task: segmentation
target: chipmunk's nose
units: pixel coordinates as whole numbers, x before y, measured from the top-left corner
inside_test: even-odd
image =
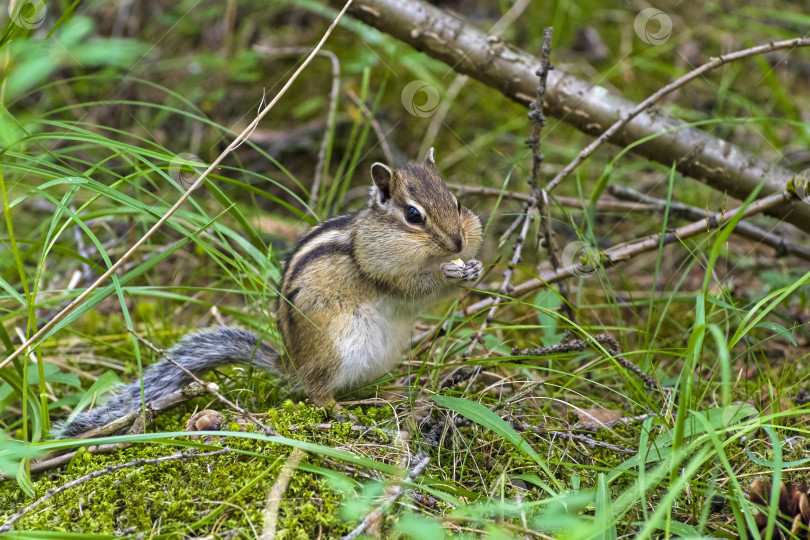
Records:
[[[455,252],[458,253],[462,251],[463,247],[463,242],[461,237],[460,236],[456,236],[451,239],[453,243],[455,248]]]

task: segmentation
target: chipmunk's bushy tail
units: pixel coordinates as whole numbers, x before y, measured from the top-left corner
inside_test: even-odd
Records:
[[[186,335],[165,354],[198,377],[213,369],[233,364],[250,365],[276,373],[281,373],[279,353],[264,344],[250,331],[223,327],[219,329]],[[94,428],[102,426],[139,408],[141,401],[141,387],[139,381],[121,388],[107,400],[106,404],[89,411],[80,413],[71,421],[56,425],[54,431],[56,438],[69,438]],[[147,368],[143,375],[144,399],[146,403],[180,389],[194,380],[165,358]]]

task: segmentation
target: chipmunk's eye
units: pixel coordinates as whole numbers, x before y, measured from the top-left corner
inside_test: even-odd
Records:
[[[404,208],[404,214],[407,221],[412,224],[419,224],[423,223],[423,219],[421,213],[414,207],[409,205]]]

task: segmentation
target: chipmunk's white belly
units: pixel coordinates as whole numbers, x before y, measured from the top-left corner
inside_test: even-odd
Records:
[[[331,327],[331,336],[338,349],[342,362],[335,380],[334,390],[346,389],[360,385],[383,375],[395,367],[402,359],[409,342],[412,324],[411,309],[399,302],[387,300],[374,303],[361,304],[350,314],[342,314]]]

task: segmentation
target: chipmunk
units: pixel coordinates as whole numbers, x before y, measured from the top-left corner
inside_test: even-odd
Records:
[[[476,280],[480,275],[483,263],[473,259],[483,241],[480,219],[456,199],[438,174],[432,147],[424,160],[396,171],[381,163],[371,165],[372,186],[369,202],[362,210],[325,220],[302,236],[284,264],[276,321],[287,353],[283,355],[263,343],[252,333],[241,329],[225,328],[186,335],[166,355],[196,375],[230,364],[248,364],[291,378],[317,406],[334,403],[334,393],[361,385],[390,371],[401,359],[408,346],[414,314],[453,285]],[[142,387],[136,381],[111,396],[106,405],[80,414],[57,429],[60,437],[70,437],[107,423],[139,408]],[[144,401],[149,402],[189,384],[192,379],[165,358],[143,372]]]

